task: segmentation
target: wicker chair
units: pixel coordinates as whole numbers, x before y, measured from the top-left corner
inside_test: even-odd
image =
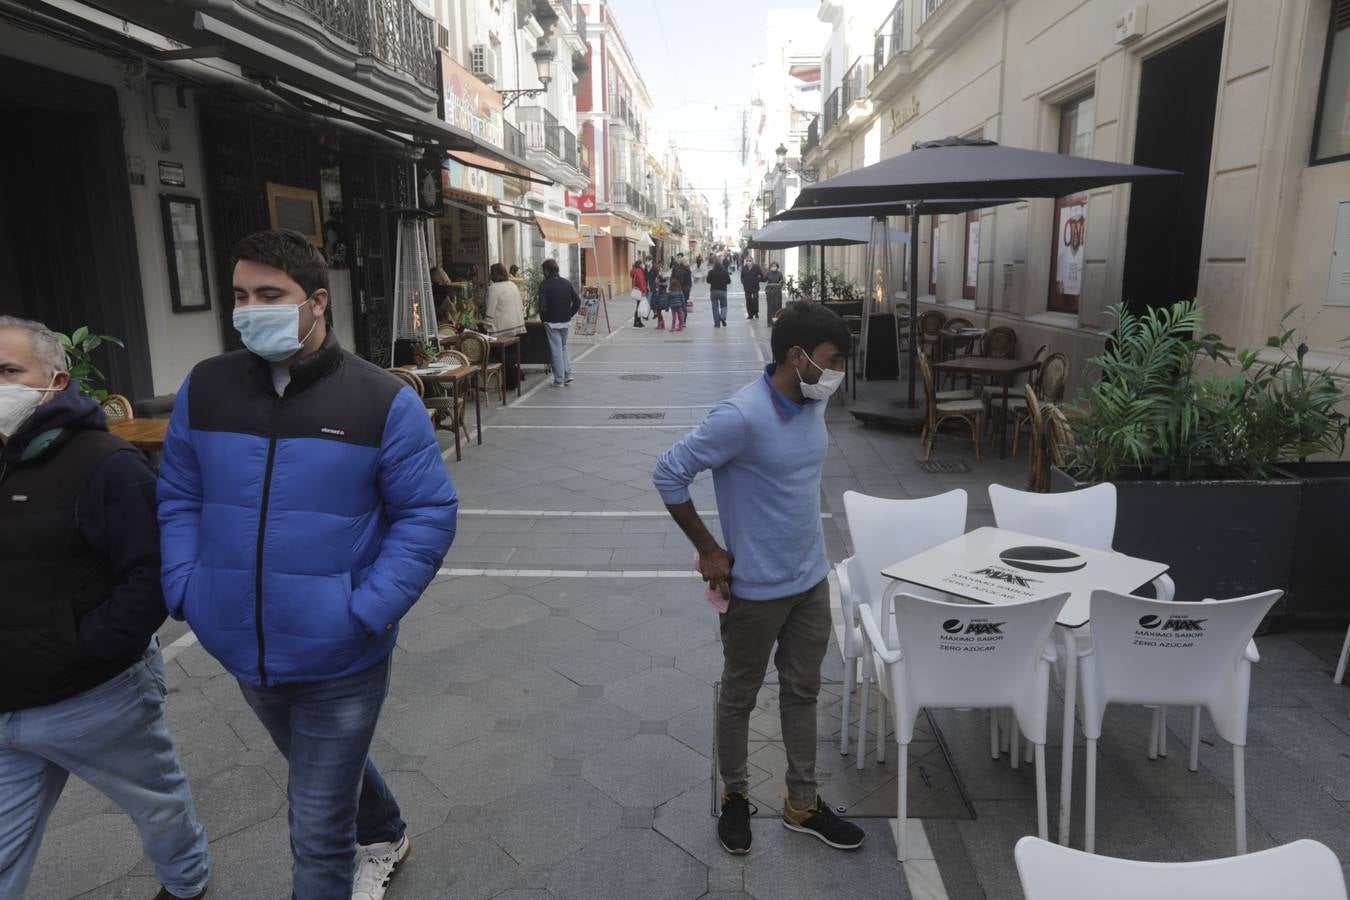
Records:
[[[1055,404],[1062,401],[1066,389],[1069,367],[1069,357],[1060,351],[1046,356],[1038,371],[1033,396],[1037,396],[1042,404]],[[1013,459],[1017,457],[1020,435],[1023,427],[1030,423],[1029,408],[1026,399],[1009,400],[1009,414],[1013,419]],[[1029,384],[1025,386],[1030,389],[1033,385]],[[1038,427],[1031,423],[1033,428]]]
[[[460,429],[466,440],[470,437],[464,415],[466,401],[461,397],[457,405],[452,394],[447,394],[438,385],[428,390],[424,381],[407,367],[398,367],[386,370],[414,390],[426,407],[434,428],[441,428],[447,417],[451,419],[451,427]]]
[[[981,342],[981,355],[989,358],[1008,359],[1016,359],[1017,339],[1016,333],[1012,328],[1005,326],[998,326],[988,331]]]
[[[969,443],[973,446],[977,463],[981,460],[980,441],[984,409],[982,402],[975,398],[946,401],[940,400],[934,388],[933,374],[926,356],[920,352],[918,359],[920,371],[924,382],[926,411],[925,422],[921,436],[925,449],[925,460],[930,458],[934,442],[939,439],[965,442],[965,438],[955,435],[941,434],[940,429],[943,424],[950,421],[962,421],[970,430]]]
[[[936,350],[938,336],[942,330],[946,321],[945,313],[935,310],[930,310],[921,313],[918,319],[919,337],[918,343],[920,351],[926,353],[931,353]]]
[[[1037,396],[1031,385],[1023,385],[1025,410],[1030,427],[1028,455],[1028,488],[1034,492],[1047,492],[1049,485],[1050,456],[1048,449],[1049,443],[1041,401]]]
[[[131,420],[135,418],[134,410],[129,399],[122,394],[110,394],[101,404],[106,417],[110,420]]]
[[[479,366],[481,371],[481,383],[484,390],[490,392],[493,381],[497,384],[502,405],[506,403],[505,381],[502,364],[490,361],[490,342],[486,336],[478,332],[467,330],[462,333],[459,349],[471,364]]]
[[[998,384],[984,385],[982,393],[986,411],[986,419],[993,422],[994,402],[1001,399],[1002,393],[1002,386]],[[1032,358],[1032,362],[1041,362],[1048,351],[1048,345],[1041,344]],[[1033,384],[1037,383],[1039,376],[1039,367],[1029,374],[1029,382]],[[1017,390],[1014,384],[1010,389],[1010,409],[1013,402],[1011,395]]]

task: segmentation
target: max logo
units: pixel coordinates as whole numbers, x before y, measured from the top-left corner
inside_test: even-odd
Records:
[[[341,437],[345,437],[347,433],[345,430],[336,428],[323,427],[319,429],[321,433]]]
[[[1196,619],[1180,616],[1169,616],[1165,621],[1155,615],[1146,615],[1137,620],[1141,628],[1152,630],[1157,629],[1162,631],[1183,632],[1199,632],[1204,630],[1203,625],[1208,619]]]
[[[967,624],[958,619],[950,619],[943,622],[942,629],[949,634],[967,634],[982,635],[1003,634],[1001,628],[1006,622],[973,621]]]
[[[1012,572],[992,567],[975,570],[972,574],[982,576],[1022,587],[1029,587],[1034,583],[1038,583],[1036,579],[1030,579]]]
[[[1077,571],[1086,566],[1086,561],[1079,555],[1066,549],[1044,546],[1021,546],[1007,549],[1000,553],[999,559],[1005,564],[1021,570],[1042,573],[1067,573]]]

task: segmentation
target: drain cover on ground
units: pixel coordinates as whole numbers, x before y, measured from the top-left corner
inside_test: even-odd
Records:
[[[663,376],[649,373],[641,373],[639,374],[629,374],[620,376],[620,380],[645,382],[652,381],[661,380]]]
[[[839,814],[851,818],[895,818],[897,809],[896,756],[898,750],[888,715],[885,763],[876,762],[875,701],[868,722],[869,738],[862,771],[856,768],[856,746],[851,746],[848,757],[839,754],[839,734],[843,684],[824,680],[819,694],[816,763],[820,793]],[[917,720],[915,737],[909,748],[909,813],[910,817],[971,819],[975,816],[945,749],[940,731],[925,711]],[[778,684],[767,680],[759,693],[751,719],[748,744],[749,756],[750,794],[762,818],[780,816],[787,762],[781,739],[778,704]],[[716,757],[713,753],[713,815],[717,815],[717,802],[722,786],[716,772]],[[856,739],[859,696],[854,692],[851,729]],[[714,686],[713,724],[716,728],[716,692],[720,684]]]
[[[969,466],[964,462],[959,460],[931,460],[927,461],[917,461],[917,466],[923,471],[930,474],[949,474],[970,472]]]
[[[665,418],[665,412],[615,412],[610,415],[608,419],[615,420],[660,420]]]

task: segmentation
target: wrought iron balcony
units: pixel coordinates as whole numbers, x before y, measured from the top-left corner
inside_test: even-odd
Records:
[[[504,122],[504,143],[506,151],[519,159],[524,159],[526,148],[526,139],[521,130],[509,122]]]
[[[841,114],[841,88],[836,88],[825,100],[822,113],[823,125],[821,132],[822,136],[832,128],[839,119]]]
[[[523,132],[527,149],[547,152],[559,159],[563,158],[560,132],[561,128],[555,116],[545,108],[537,106],[520,107],[517,116]]]
[[[363,54],[410,75],[422,85],[436,85],[435,44],[435,23],[418,12],[409,0],[365,0],[365,2],[346,4],[356,10],[353,16],[358,46]],[[320,6],[326,14],[345,4],[332,0],[303,0],[303,2]]]
[[[841,114],[854,102],[865,99],[867,95],[867,86],[872,76],[872,61],[859,57],[846,73],[841,84]]]
[[[818,115],[813,117],[808,127],[806,135],[803,139],[801,145],[801,156],[804,157],[819,145],[820,140],[821,122],[821,117]]]
[[[625,206],[637,211],[641,211],[641,196],[637,190],[626,181],[611,181],[610,186],[610,203],[614,206]]]
[[[923,4],[923,20],[925,21],[937,11],[941,6],[945,0],[922,0]]]
[[[875,33],[875,43],[873,67],[875,73],[880,73],[896,55],[907,52],[909,48],[906,40],[904,14],[904,0],[899,0]]]
[[[578,140],[576,135],[569,129],[562,125],[558,126],[559,139],[561,147],[561,157],[564,162],[574,168],[580,170],[578,159]]]

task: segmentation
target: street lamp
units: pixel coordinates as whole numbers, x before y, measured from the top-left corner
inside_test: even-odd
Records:
[[[507,108],[517,101],[522,97],[535,97],[545,92],[549,83],[552,79],[551,70],[555,55],[551,47],[545,44],[538,47],[532,55],[537,69],[537,76],[541,87],[526,89],[511,89],[499,91],[504,100],[503,109]]]
[[[777,170],[786,173],[790,172],[799,175],[804,183],[814,183],[817,179],[817,170],[810,167],[804,167],[798,164],[796,168],[791,168],[787,163],[788,150],[781,142],[774,152],[777,158]]]

